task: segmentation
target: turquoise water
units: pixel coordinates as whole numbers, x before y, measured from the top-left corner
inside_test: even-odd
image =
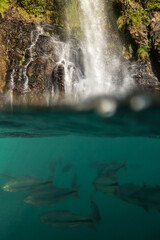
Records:
[[[24,239],[93,239],[97,240],[112,239],[120,239],[129,240],[136,239],[140,240],[144,239],[151,240],[149,239],[160,240],[160,230],[159,226],[160,220],[160,214],[153,210],[148,213],[141,207],[123,201],[113,196],[99,192],[95,192],[92,183],[97,175],[96,169],[90,167],[90,164],[99,160],[106,160],[107,162],[127,160],[127,170],[123,170],[117,175],[120,184],[132,182],[138,184],[156,185],[160,183],[160,165],[159,161],[160,149],[160,139],[130,137],[124,138],[94,138],[75,136],[67,136],[47,138],[31,138],[33,139],[16,138],[0,139],[0,146],[1,157],[0,166],[1,172],[6,171],[18,176],[29,175],[40,177],[45,179],[50,175],[49,164],[52,160],[61,158],[62,162],[55,172],[55,176],[54,183],[59,186],[70,186],[74,174],[77,173],[78,177],[78,183],[80,186],[79,199],[73,198],[72,196],[62,202],[49,207],[37,207],[23,203],[23,198],[27,193],[9,193],[1,191],[0,203],[1,221],[0,219],[1,231],[1,239],[7,240],[13,238],[17,240]],[[84,225],[71,229],[61,229],[43,224],[38,217],[44,212],[55,209],[65,209],[75,213],[87,216],[90,215],[90,197],[93,192],[95,202],[99,206],[101,217],[100,225],[96,225],[96,232]],[[68,163],[73,163],[74,165],[70,172],[64,173],[61,172],[62,166]],[[1,178],[1,184],[7,181]]]
[[[23,201],[28,192],[5,192],[1,187],[0,194],[0,210],[1,214],[0,223],[0,240],[22,239],[27,240],[44,239],[48,240],[55,239],[79,240],[83,239],[92,240],[103,240],[107,239],[112,240],[160,240],[160,213],[150,208],[148,212],[142,207],[130,202],[127,202],[119,198],[114,194],[104,193],[100,191],[95,191],[93,183],[98,174],[97,169],[92,167],[93,163],[97,162],[106,161],[106,163],[118,162],[119,163],[126,162],[126,169],[122,169],[116,175],[119,186],[126,184],[132,183],[139,186],[160,186],[160,117],[159,108],[156,104],[145,110],[138,112],[133,111],[127,106],[120,107],[116,113],[111,117],[102,116],[92,109],[84,111],[77,111],[69,109],[65,112],[61,110],[54,109],[41,109],[5,111],[1,111],[0,120],[0,177],[0,183],[2,187],[8,180],[1,176],[5,173],[9,173],[15,176],[34,176],[45,180],[54,174],[53,184],[58,187],[65,188],[71,188],[72,180],[76,173],[77,176],[77,184],[79,187],[79,199],[70,196],[61,202],[55,203],[50,206],[44,206],[38,207],[28,204]],[[99,224],[96,224],[96,231],[84,224],[75,228],[59,228],[45,224],[40,219],[41,214],[53,210],[67,210],[75,214],[83,216],[88,216],[92,214],[90,203],[92,195],[95,202],[99,209],[101,220]],[[51,171],[50,164],[59,161],[55,172]],[[72,164],[72,168],[65,171],[62,170],[68,164]],[[156,201],[160,201],[159,197]]]

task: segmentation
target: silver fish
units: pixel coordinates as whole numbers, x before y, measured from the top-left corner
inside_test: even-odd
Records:
[[[106,193],[113,194],[116,190],[118,186],[118,182],[116,177],[112,176],[107,176],[109,177],[103,176],[99,176],[94,180],[93,184],[95,188],[95,191],[99,190],[100,191],[104,193]]]
[[[68,197],[72,195],[73,196],[77,198],[79,197],[78,194],[78,187],[72,189],[62,188],[58,188],[54,186],[51,186],[51,187],[39,189],[31,193],[24,197],[24,202],[28,204],[30,204],[36,206],[51,205],[57,202],[61,202]]]
[[[58,210],[56,211],[50,211],[45,213],[40,216],[41,221],[46,224],[50,224],[49,225],[61,228],[74,228],[79,226],[83,224],[87,224],[90,227],[94,229],[96,229],[95,228],[92,216],[86,217],[80,216],[72,213],[66,210],[58,211]]]
[[[46,185],[48,185],[52,184],[52,180],[53,178],[51,177],[46,180],[44,180],[37,178],[29,176],[25,176],[23,177],[16,177],[12,179],[10,179],[7,183],[2,186],[2,190],[8,192],[25,192],[29,191],[42,187]]]
[[[153,209],[160,212],[160,186],[147,186],[145,185],[141,187],[139,191],[135,192],[132,196],[134,200],[135,199],[136,204],[142,207],[147,211],[150,211],[148,210]]]
[[[112,162],[107,164],[102,168],[98,171],[98,175],[101,176],[112,176],[116,174],[122,169],[126,169],[126,161],[120,163],[118,162]]]
[[[114,196],[115,195],[122,200],[132,204],[134,204],[143,208],[147,211],[149,211],[151,208],[160,212],[160,186],[152,186],[154,187],[148,186],[139,186],[132,183],[130,183],[128,184],[120,185],[118,189],[114,192]]]

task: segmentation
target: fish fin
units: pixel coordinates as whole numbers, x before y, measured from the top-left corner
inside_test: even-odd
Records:
[[[50,176],[47,180],[48,182],[52,182],[53,180],[53,176]]]
[[[96,230],[96,228],[93,222],[89,222],[91,223],[87,223],[88,227],[94,230]]]
[[[79,193],[78,195],[78,191],[80,187],[81,186],[78,186],[72,189],[74,191],[73,196],[76,198],[80,198]]]
[[[94,201],[94,197],[92,192],[90,199],[92,200],[90,201]]]
[[[72,189],[76,187],[77,185],[77,174],[75,173],[73,177],[71,185]]]
[[[53,187],[53,176],[49,177],[46,181],[47,184],[46,185],[50,187]]]
[[[124,166],[124,170],[127,170],[127,160],[126,160],[123,162]]]
[[[10,180],[14,179],[13,180],[17,178],[9,172],[5,171],[3,172],[2,173],[1,171],[0,176],[8,179]]]

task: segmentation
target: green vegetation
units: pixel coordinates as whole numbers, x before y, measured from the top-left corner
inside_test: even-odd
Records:
[[[0,12],[2,15],[3,16],[5,11],[7,10],[9,5],[8,4],[8,0],[0,0]]]
[[[138,47],[137,54],[138,60],[146,61],[151,59],[149,57],[149,52],[150,48],[146,45],[143,46],[139,48]]]
[[[71,33],[72,31],[72,34],[78,37],[81,36],[80,25],[79,18],[78,5],[78,1],[76,0],[70,0],[70,3],[66,6],[65,13],[65,19],[66,27]]]
[[[132,39],[132,43],[131,42],[125,43],[127,51],[127,56],[131,56],[133,52],[129,48],[129,44],[134,44],[134,48],[137,48],[137,59],[143,61],[150,61],[150,49],[154,47],[156,47],[154,43],[153,45],[154,40],[149,28],[151,16],[153,16],[149,13],[156,11],[160,11],[160,0],[111,0],[113,1],[115,6],[115,10],[117,10],[117,23],[118,29],[122,31],[122,32],[126,37],[126,29],[128,35],[130,32],[130,39]]]
[[[143,5],[146,11],[160,11],[160,1],[154,0],[144,0],[144,1]]]
[[[61,1],[55,0],[54,1],[48,0],[17,0],[17,4],[22,8],[29,14],[31,14],[35,16],[36,17],[41,18],[45,20],[49,20],[54,21],[54,23],[58,25],[58,24],[62,23],[64,18],[63,19],[64,11],[64,6],[66,5],[66,1],[64,0],[65,1],[59,0]]]
[[[123,5],[122,15],[118,18],[117,22],[118,26],[118,29],[124,29],[126,25],[128,25],[136,28],[140,30],[142,26],[142,24],[148,25],[149,23],[148,15],[146,10],[144,10],[142,6],[138,4],[139,5],[135,5],[134,9],[129,3],[130,1],[128,0],[128,3],[125,5]]]
[[[33,16],[38,19],[46,21],[51,22],[60,29],[65,29],[69,31],[71,33],[75,35],[80,35],[79,28],[78,6],[78,4],[77,0],[27,0],[16,0],[17,4],[20,6],[21,10],[25,11],[29,16]]]

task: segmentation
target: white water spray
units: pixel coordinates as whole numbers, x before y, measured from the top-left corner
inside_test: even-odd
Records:
[[[93,95],[108,94],[112,94],[116,93],[118,94],[122,94],[128,90],[131,86],[131,79],[126,69],[122,66],[120,61],[117,57],[110,53],[110,49],[109,49],[107,41],[107,37],[104,33],[104,22],[105,18],[104,13],[104,7],[103,0],[79,0],[81,10],[80,14],[80,18],[82,29],[84,33],[85,38],[83,42],[82,41],[84,55],[86,82],[86,87],[85,94],[89,96]],[[120,78],[120,73],[122,77]]]
[[[58,58],[57,65],[62,65],[64,69],[64,75],[65,83],[64,81],[65,93],[65,98],[75,97],[73,98],[76,99],[78,91],[79,93],[80,91],[80,84],[82,83],[83,79],[83,74],[79,67],[77,66],[78,58],[79,57],[78,54],[77,49],[75,49],[74,50],[72,41],[69,41],[66,43],[60,41],[55,39],[56,38],[52,37],[52,42],[54,46],[54,52]],[[79,87],[79,89],[77,92],[77,87]]]
[[[53,37],[53,42],[57,56],[59,56],[58,64],[62,64],[64,68],[65,76],[65,98],[71,98],[77,100],[98,95],[111,95],[122,96],[128,92],[133,86],[133,79],[129,74],[126,66],[123,65],[118,57],[112,53],[109,47],[107,36],[105,34],[105,24],[104,5],[103,0],[79,0],[80,7],[79,11],[81,26],[82,30],[84,34],[84,38],[79,44],[79,48],[83,51],[84,69],[84,74],[80,66],[77,65],[76,62],[79,57],[78,52],[71,40],[67,43],[56,41]],[[74,54],[75,58],[72,57]]]
[[[42,28],[38,26],[37,29],[31,32],[31,44],[29,48],[25,50],[27,51],[24,52],[29,51],[30,56],[26,64],[25,65],[23,72],[23,75],[25,79],[24,86],[24,92],[27,92],[28,90],[28,84],[29,80],[27,74],[27,69],[29,65],[33,60],[33,50],[38,40],[40,35],[43,34],[43,28]],[[33,35],[36,34],[36,36]],[[19,77],[21,77],[20,75]]]
[[[10,96],[10,102],[12,108],[13,105],[13,93],[15,86],[14,79],[15,69],[13,69],[10,76],[9,88],[10,88],[9,94]]]

